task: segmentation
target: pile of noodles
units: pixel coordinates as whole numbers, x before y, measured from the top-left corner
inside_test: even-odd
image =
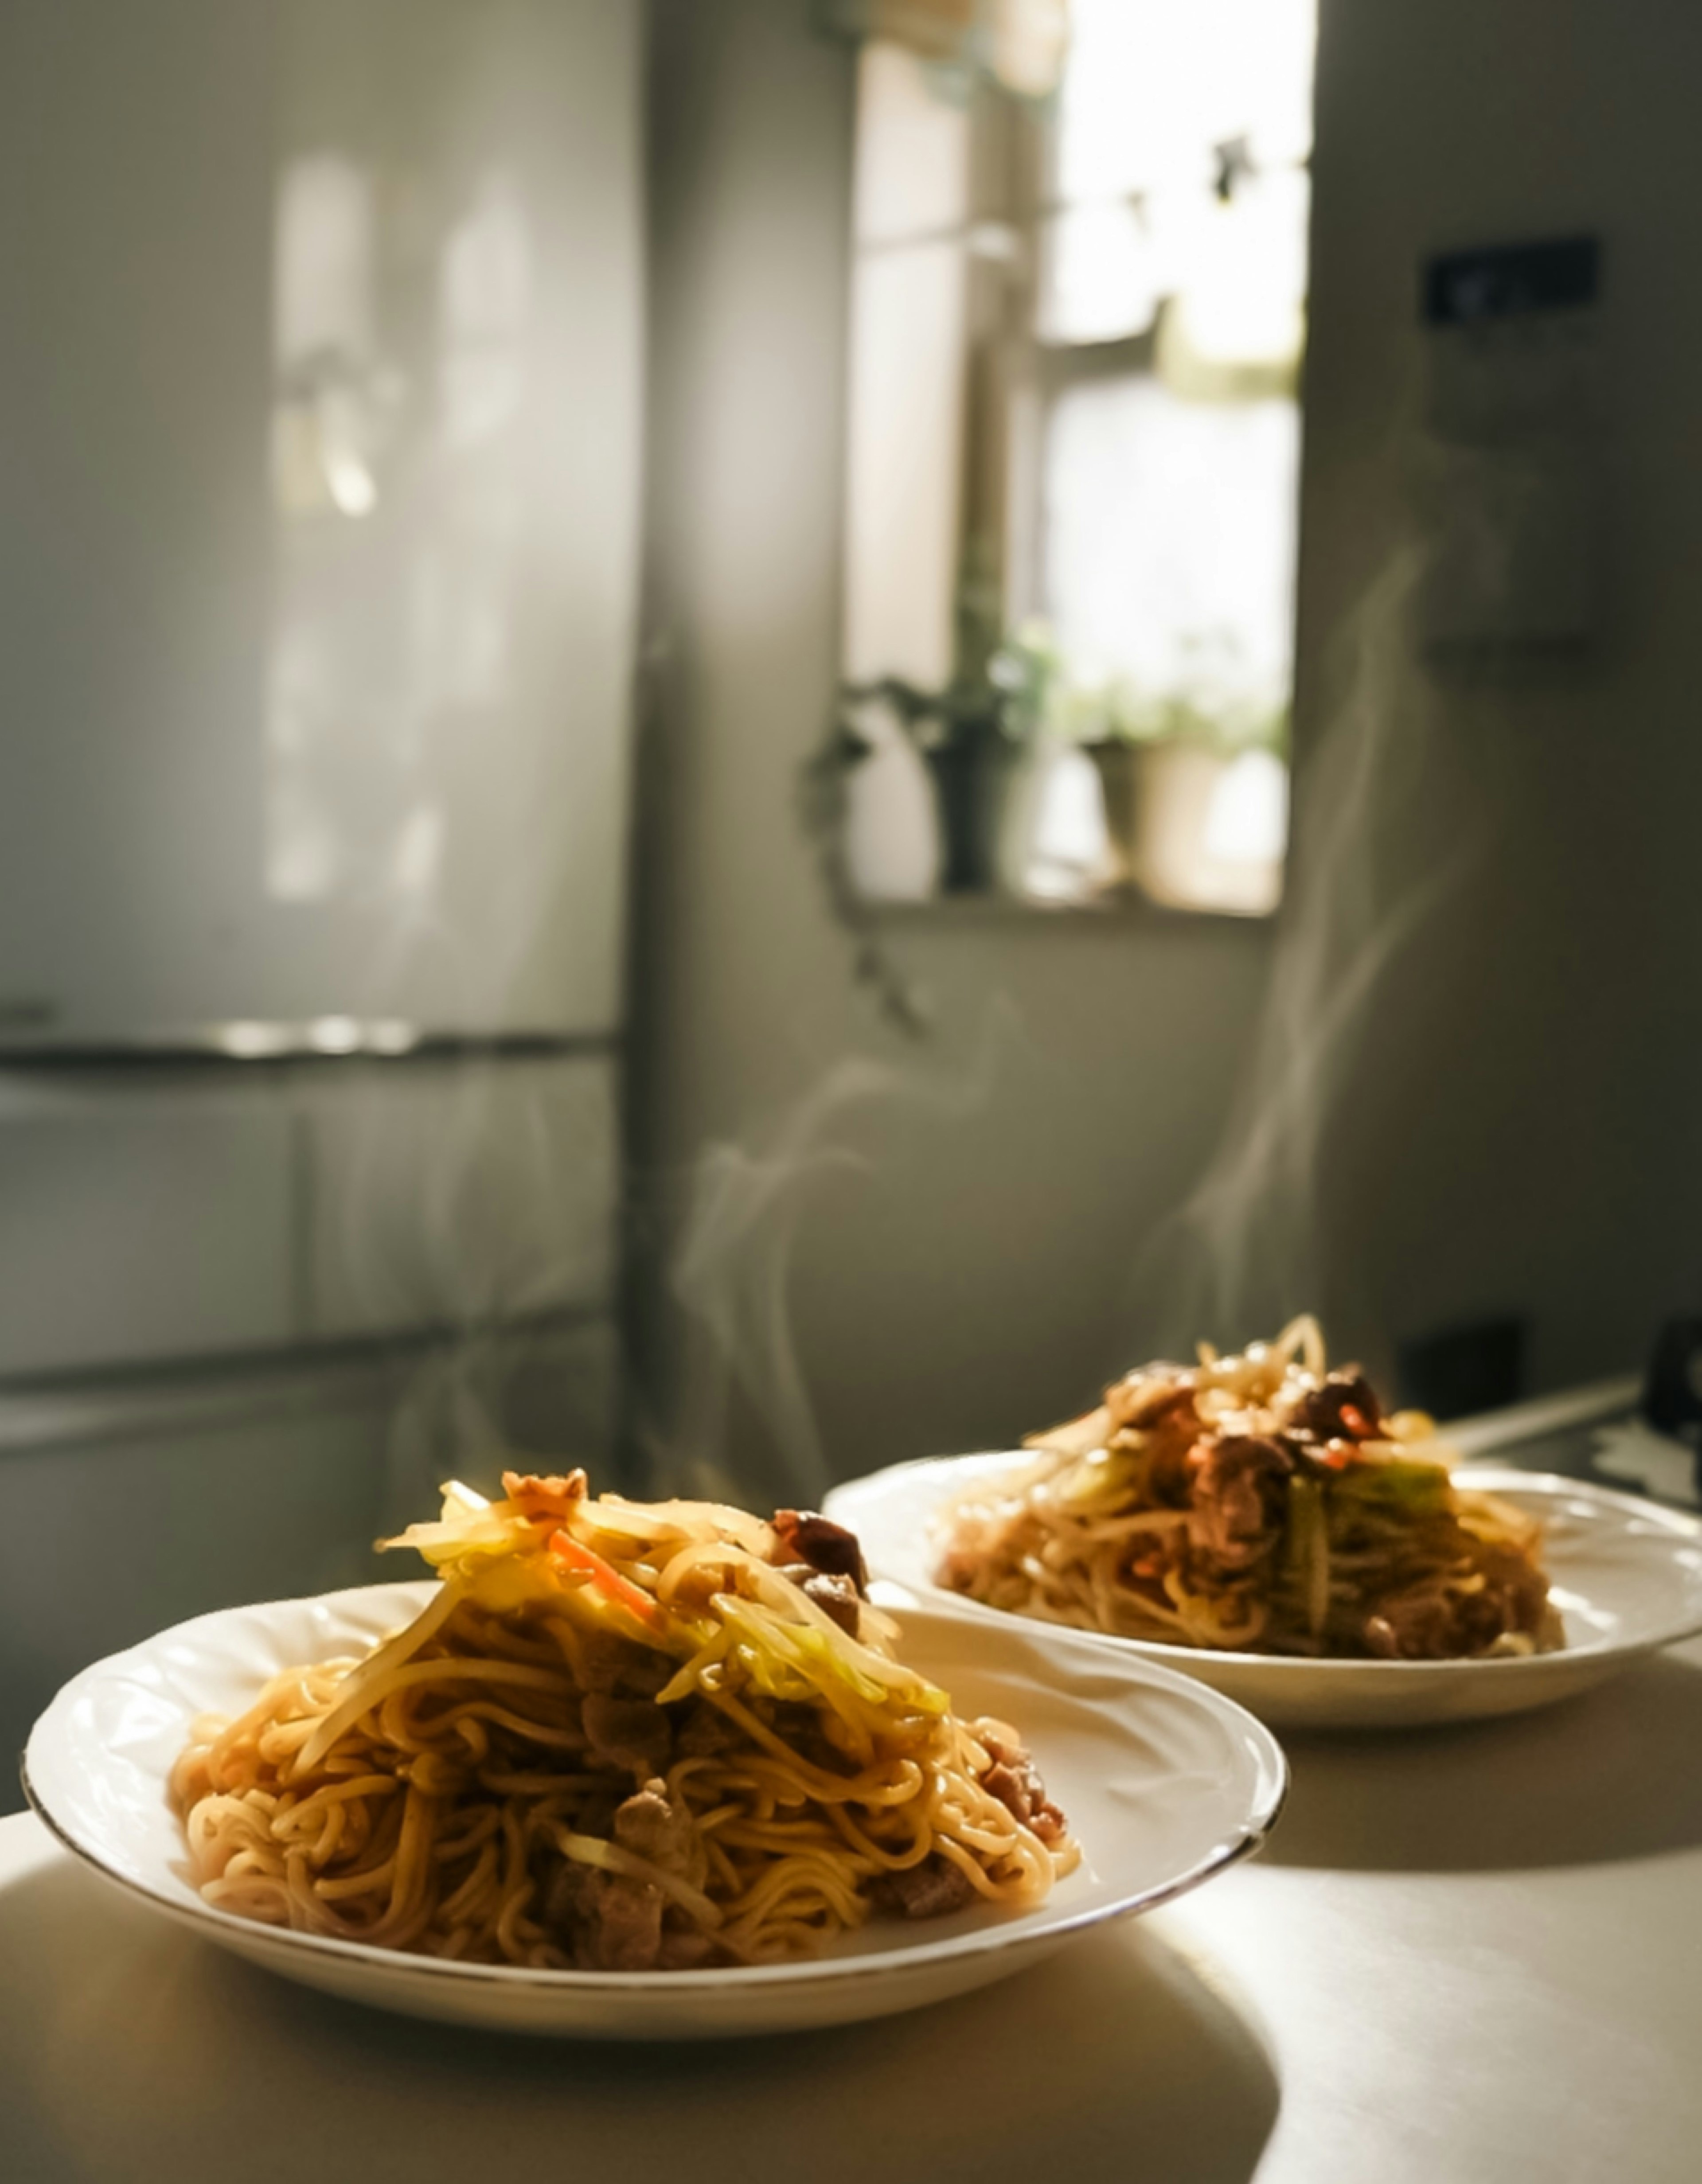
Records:
[[[1385,1415],[1357,1371],[1329,1373],[1318,1324],[1308,1316],[1294,1321],[1274,1343],[1224,1357],[1202,1345],[1197,1366],[1148,1365],[1112,1386],[1101,1410],[1034,1440],[1035,1463],[968,1490],[941,1514],[939,1581],[975,1599],[1017,1613],[1135,1638],[1193,1646],[1319,1657],[1439,1659],[1530,1654],[1565,1642],[1539,1557],[1539,1528],[1503,1500],[1456,1487],[1423,1413]]]
[[[773,1960],[812,1952],[879,1908],[922,1915],[973,1901],[1014,1908],[1035,1905],[1080,1855],[1010,1728],[955,1718],[945,1694],[894,1658],[895,1625],[862,1599],[856,1541],[823,1520],[784,1513],[773,1525],[718,1504],[590,1500],[578,1472],[565,1479],[504,1478],[507,1499],[494,1504],[456,1485],[445,1489],[443,1518],[402,1535],[439,1570],[442,1585],[418,1618],[365,1656],[294,1668],[272,1680],[238,1720],[201,1719],[170,1780],[200,1893],[222,1908],[273,1925],[462,1960],[559,1969],[640,1970]],[[832,1552],[798,1563],[812,1527]]]

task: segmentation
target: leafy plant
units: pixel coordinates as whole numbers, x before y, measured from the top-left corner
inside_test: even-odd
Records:
[[[932,691],[897,676],[881,677],[871,683],[848,685],[844,694],[851,703],[883,702],[917,749],[924,754],[1000,738],[1017,749],[1026,749],[1039,737],[1059,676],[1061,662],[1043,626],[1031,623],[977,656],[974,647],[965,647],[966,663],[944,688]]]
[[[1183,691],[1141,697],[1124,687],[1077,700],[1070,732],[1078,742],[1117,741],[1146,745],[1182,741],[1230,757],[1255,749],[1287,755],[1290,713],[1286,705],[1210,702]]]
[[[1183,643],[1175,675],[1161,687],[1144,686],[1124,676],[1091,688],[1060,682],[1052,701],[1051,723],[1053,732],[1080,744],[1113,742],[1147,744],[1183,742],[1229,756],[1258,749],[1286,757],[1289,735],[1289,706],[1253,694],[1239,645],[1231,632],[1204,632]]]
[[[852,716],[855,706],[879,701],[924,757],[969,759],[975,750],[1002,749],[1013,755],[1034,744],[1043,725],[1060,665],[1043,626],[1031,625],[990,644],[982,638],[984,618],[965,609],[959,613],[959,670],[945,688],[932,691],[896,675],[843,688],[840,705],[800,772],[797,809],[814,852],[830,911],[852,943],[853,976],[870,989],[881,1017],[908,1039],[924,1039],[932,1028],[927,996],[897,967],[883,940],[875,907],[859,894],[847,864],[845,842],[851,777],[873,750]]]

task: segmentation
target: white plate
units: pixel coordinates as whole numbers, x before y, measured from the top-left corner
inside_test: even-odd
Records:
[[[1275,1819],[1286,1785],[1286,1761],[1267,1731],[1230,1702],[1160,1667],[1108,1655],[1098,1643],[1006,1621],[991,1629],[918,1607],[905,1612],[904,1658],[950,1691],[960,1713],[996,1714],[1019,1729],[1085,1850],[1084,1862],[1035,1911],[1010,1916],[969,1909],[920,1927],[877,1919],[822,1958],[784,1965],[656,1973],[547,1972],[454,1963],[265,1927],[204,1904],[186,1877],[182,1835],[166,1803],[165,1779],[196,1713],[241,1712],[265,1677],[288,1665],[360,1650],[415,1615],[434,1588],[430,1582],[375,1587],[204,1616],[86,1669],[63,1689],[36,1725],[25,1752],[25,1786],[37,1812],[68,1847],[102,1873],[215,1942],[286,1975],[352,1998],[420,2015],[505,2029],[611,2038],[704,2037],[822,2026],[903,2010],[974,1988],[1030,1965],[1080,1930],[1174,1897],[1257,1846]]]
[[[1641,1499],[1566,1479],[1505,1467],[1471,1466],[1454,1474],[1459,1485],[1492,1490],[1543,1522],[1553,1596],[1565,1624],[1565,1648],[1534,1658],[1439,1663],[1295,1659],[1240,1652],[1218,1652],[1094,1633],[1091,1641],[1124,1657],[1169,1664],[1232,1697],[1268,1722],[1291,1728],[1391,1728],[1515,1713],[1565,1697],[1603,1680],[1650,1651],[1702,1630],[1702,1524]],[[900,1464],[833,1490],[826,1511],[859,1535],[871,1571],[969,1618],[1007,1626],[1023,1619],[934,1585],[935,1516],[943,1502],[977,1481],[1033,1463],[1033,1451],[1007,1451]]]

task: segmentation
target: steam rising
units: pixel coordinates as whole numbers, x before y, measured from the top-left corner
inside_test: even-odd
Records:
[[[709,1146],[694,1176],[684,1234],[672,1273],[672,1294],[692,1323],[682,1412],[689,1438],[680,1452],[688,1472],[705,1490],[718,1490],[726,1477],[746,1475],[750,1452],[733,1457],[727,1447],[734,1381],[743,1387],[784,1466],[782,1492],[818,1502],[830,1483],[829,1470],[790,1326],[789,1299],[794,1245],[808,1180],[830,1169],[868,1169],[868,1160],[828,1137],[836,1120],[851,1108],[888,1096],[898,1082],[897,1072],[868,1057],[856,1056],[837,1063],[786,1117],[768,1146],[756,1151],[730,1142]]]
[[[1352,1342],[1376,1340],[1376,1302],[1358,1297],[1367,1262],[1362,1236],[1337,1236],[1328,1217],[1336,1150],[1377,1028],[1414,1006],[1415,950],[1485,857],[1487,833],[1449,783],[1450,853],[1414,869],[1415,815],[1421,794],[1433,797],[1448,751],[1427,679],[1414,671],[1410,630],[1425,557],[1416,547],[1402,554],[1370,584],[1331,663],[1343,698],[1303,758],[1297,780],[1297,845],[1262,1011],[1247,1044],[1244,1072],[1219,1144],[1197,1181],[1179,1180],[1179,1205],[1148,1233],[1134,1271],[1118,1340],[1124,1363],[1160,1353],[1188,1356],[1201,1338],[1229,1348],[1314,1307],[1336,1319]],[[776,1499],[819,1496],[833,1477],[790,1325],[789,1295],[797,1231],[813,1176],[872,1164],[853,1145],[852,1113],[899,1099],[962,1114],[991,1096],[1001,1045],[1022,1033],[1013,1007],[1003,1001],[991,1011],[975,1062],[957,1080],[857,1056],[832,1067],[759,1147],[723,1144],[706,1151],[695,1173],[672,1282],[691,1327],[676,1430],[651,1442],[652,1468],[671,1480],[687,1475],[699,1490]]]
[[[684,1368],[669,1430],[647,1433],[646,1462],[654,1484],[746,1500],[751,1506],[818,1502],[834,1479],[792,1325],[793,1250],[812,1182],[829,1173],[873,1173],[874,1160],[851,1140],[857,1114],[902,1105],[940,1122],[957,1121],[985,1107],[993,1095],[1002,1058],[1023,1032],[1013,1006],[1002,998],[990,1004],[968,1065],[957,1071],[896,1066],[862,1053],[834,1062],[759,1145],[719,1143],[704,1151],[693,1173],[670,1286],[687,1323]]]
[[[1403,879],[1397,838],[1433,747],[1426,692],[1412,671],[1409,622],[1421,572],[1420,555],[1408,552],[1375,580],[1341,646],[1347,697],[1302,765],[1297,783],[1297,842],[1264,1007],[1219,1149],[1177,1213],[1149,1238],[1137,1269],[1136,1292],[1149,1303],[1152,1351],[1187,1356],[1203,1336],[1224,1347],[1271,1330],[1302,1308],[1327,1311],[1340,1286],[1342,1256],[1331,1249],[1325,1217],[1325,1153],[1349,1096],[1375,1004],[1419,936],[1481,859],[1483,837],[1463,829],[1448,861]]]
[[[1326,1212],[1336,1147],[1376,1028],[1409,1002],[1415,947],[1483,856],[1485,833],[1450,822],[1454,848],[1446,861],[1412,868],[1413,811],[1443,754],[1426,682],[1413,672],[1408,625],[1421,569],[1410,552],[1373,583],[1342,641],[1337,668],[1347,697],[1302,759],[1297,795],[1297,853],[1277,929],[1269,987],[1228,1125],[1203,1175],[1177,1182],[1181,1202],[1147,1235],[1116,1336],[1123,1363],[1159,1353],[1187,1355],[1200,1338],[1233,1346],[1310,1306],[1334,1315],[1364,1257],[1336,1243]],[[708,1146],[683,1182],[667,1281],[678,1312],[667,1394],[635,1433],[642,1489],[722,1496],[758,1506],[818,1502],[834,1477],[792,1321],[800,1226],[823,1178],[873,1175],[872,1117],[901,1108],[947,1123],[986,1106],[1005,1056],[1024,1033],[1013,1005],[991,1005],[968,1062],[956,1069],[858,1053],[838,1060],[767,1131]],[[516,1268],[501,1251],[469,1253],[464,1218],[432,1223],[455,1236],[458,1297],[475,1339],[421,1373],[398,1435],[397,1472],[421,1480],[455,1451],[500,1451],[495,1421],[504,1362],[477,1335],[517,1304]],[[534,1297],[553,1288],[545,1279],[521,1284]],[[584,1451],[565,1447],[552,1460],[570,1462]],[[534,1175],[550,1165],[540,1145]]]

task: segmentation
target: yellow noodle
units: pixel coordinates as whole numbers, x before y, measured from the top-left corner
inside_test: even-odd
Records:
[[[1303,1317],[1270,1343],[1226,1357],[1203,1344],[1197,1368],[1147,1367],[1108,1389],[1102,1409],[1036,1440],[1041,1452],[1014,1475],[966,1490],[940,1516],[940,1581],[1002,1610],[1130,1637],[1205,1648],[1431,1658],[1544,1650],[1565,1642],[1537,1555],[1539,1529],[1505,1501],[1452,1487],[1425,1418],[1407,1412],[1378,1422],[1375,1398],[1336,1374],[1331,1397],[1317,1323]],[[1326,1442],[1306,1423],[1306,1404],[1324,1398],[1349,1404],[1356,1425],[1325,1427]],[[1239,1500],[1231,1461],[1237,1443],[1244,1468]]]
[[[262,1922],[460,1960],[557,1969],[599,1961],[603,1939],[584,1892],[626,1889],[660,1925],[660,1961],[772,1961],[819,1947],[871,1914],[873,1883],[931,1864],[976,1900],[1017,1909],[1039,1902],[1080,1855],[1049,1807],[1045,1841],[981,1780],[1014,1736],[1000,1725],[960,1724],[940,1695],[892,1658],[890,1621],[862,1611],[855,1639],[774,1564],[785,1557],[767,1527],[741,1516],[731,1538],[708,1505],[668,1504],[647,1539],[642,1505],[579,1503],[570,1481],[511,1481],[511,1501],[482,1512],[470,1496],[419,1535],[449,1577],[419,1618],[366,1657],[284,1671],[235,1722],[200,1721],[171,1778],[195,1875],[209,1901]],[[656,1857],[613,1832],[626,1804],[667,1818],[672,1847]],[[651,1769],[643,1751],[620,1757],[650,1703],[661,1710],[652,1799],[637,1797]],[[710,1736],[704,1750],[671,1749],[692,1724]],[[611,1705],[600,1747],[594,1702]]]

